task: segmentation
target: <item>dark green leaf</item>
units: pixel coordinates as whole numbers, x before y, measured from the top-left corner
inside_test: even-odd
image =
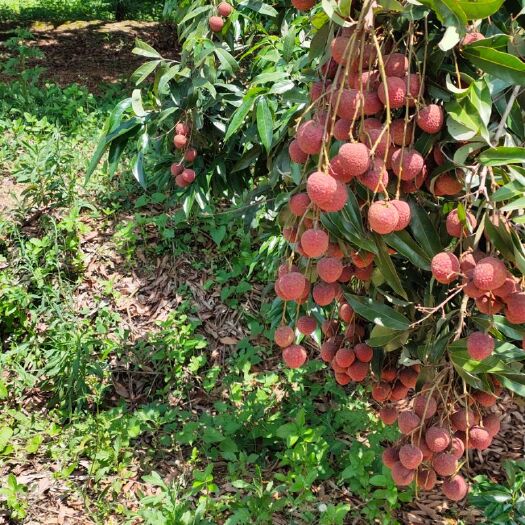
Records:
[[[503,3],[503,0],[485,0],[481,1],[463,0],[458,0],[457,2],[469,20],[477,20],[489,17],[490,16],[497,12]]]
[[[497,50],[491,47],[484,47],[479,40],[478,45],[471,44],[464,47],[463,52],[464,56],[472,62],[476,66],[488,73],[496,77],[516,85],[525,85],[525,63],[517,57],[508,53]]]
[[[499,146],[501,147],[490,148],[484,151],[478,156],[481,163],[487,166],[502,166],[510,164],[520,164],[525,163],[525,147],[511,147]]]
[[[411,218],[410,229],[414,238],[430,259],[436,254],[442,251],[442,247],[441,242],[437,233],[433,222],[427,212],[423,207],[418,206],[416,202],[410,200],[409,204],[411,209]]]
[[[260,97],[257,104],[257,127],[260,139],[267,152],[269,152],[271,148],[273,139],[273,117],[266,98],[264,97]]]
[[[244,119],[251,110],[253,106],[255,98],[251,97],[245,99],[241,105],[233,114],[224,139],[226,141],[235,133],[236,133],[243,123]]]
[[[272,17],[277,16],[278,12],[270,5],[266,4],[259,0],[243,0],[238,3],[238,7],[245,7],[250,9],[260,14],[266,15]]]
[[[408,329],[410,324],[406,317],[392,308],[384,304],[375,302],[370,297],[362,297],[349,294],[344,295],[356,313],[368,320],[378,325],[400,331],[404,331]]]
[[[383,236],[384,241],[391,247],[395,249],[398,253],[407,258],[411,263],[420,268],[427,271],[430,271],[430,257],[425,252],[413,239],[408,232],[404,230]]]
[[[135,47],[132,51],[134,54],[151,58],[162,58],[160,54],[152,47],[138,38],[135,43]]]
[[[405,299],[409,299],[402,285],[399,277],[388,252],[387,247],[381,237],[375,233],[373,237],[377,247],[375,262],[386,282],[395,292]]]

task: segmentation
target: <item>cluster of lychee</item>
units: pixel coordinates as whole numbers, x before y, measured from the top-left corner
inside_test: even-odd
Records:
[[[233,8],[231,4],[223,0],[217,7],[217,14],[210,17],[209,20],[209,27],[212,32],[217,33],[221,32],[223,28],[225,23],[224,19],[229,17],[232,12],[233,12]]]
[[[500,430],[500,418],[497,414],[488,412],[487,408],[492,407],[496,401],[496,397],[480,391],[468,396],[466,406],[443,406],[443,398],[438,391],[439,386],[425,385],[412,399],[411,408],[399,412],[393,404],[383,406],[378,413],[385,424],[391,425],[396,422],[403,437],[395,444],[385,449],[382,456],[383,462],[391,471],[394,482],[399,486],[406,486],[415,481],[418,488],[425,491],[434,489],[439,477],[443,482],[441,487],[445,496],[455,502],[465,498],[469,488],[468,483],[459,473],[461,468],[466,461],[465,451],[470,449],[485,450],[490,446],[494,437]],[[374,387],[375,399],[381,402],[388,394],[392,395],[395,387],[382,376],[382,381]],[[417,374],[412,373],[403,384],[407,390],[416,386]]]
[[[453,253],[449,251],[443,251],[434,256],[431,263],[432,274],[437,281],[443,284],[450,284],[461,278],[463,293],[468,297],[473,299],[478,310],[486,315],[493,315],[503,312],[508,322],[515,324],[525,323],[525,292],[519,278],[515,277],[507,268],[504,261],[494,256],[487,255],[479,251],[468,251],[461,254],[459,258]],[[447,218],[447,231],[451,232],[449,226],[451,215],[455,212],[451,212]],[[476,358],[477,352],[468,350],[472,357]],[[455,229],[457,221],[454,215],[453,221]]]
[[[193,163],[197,157],[198,153],[196,149],[190,145],[191,132],[191,128],[189,124],[185,122],[178,122],[175,127],[175,135],[173,141],[175,148],[182,153],[182,159],[178,162],[173,163],[171,166],[171,173],[175,179],[175,184],[181,188],[185,188],[194,182],[196,175],[195,170],[185,167],[184,162]]]

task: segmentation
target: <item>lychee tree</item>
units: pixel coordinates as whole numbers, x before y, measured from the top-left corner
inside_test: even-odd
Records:
[[[397,423],[402,439],[385,450],[383,461],[400,487],[415,482],[419,490],[433,490],[437,483],[446,497],[461,501],[468,493],[468,482],[461,473],[470,449],[485,450],[500,429],[497,401],[504,390],[524,397],[525,273],[524,225],[525,185],[525,46],[522,7],[508,0],[440,2],[433,0],[401,3],[396,0],[353,3],[346,0],[292,0],[292,4],[240,1],[223,17],[219,5],[200,1],[181,3],[175,13],[182,46],[181,62],[172,64],[143,43],[137,51],[153,59],[138,70],[139,81],[155,71],[155,83],[147,95],[136,92],[111,115],[91,169],[109,148],[108,166],[114,171],[123,142],[140,137],[134,170],[142,184],[146,181],[144,162],[155,175],[157,184],[177,184],[182,198],[205,202],[210,195],[233,195],[252,190],[243,196],[252,204],[260,194],[277,196],[268,206],[278,210],[283,252],[275,283],[276,296],[270,313],[285,366],[309,370],[309,358],[325,361],[340,385],[367,384],[379,417],[387,426]],[[190,180],[181,175],[189,162]]]

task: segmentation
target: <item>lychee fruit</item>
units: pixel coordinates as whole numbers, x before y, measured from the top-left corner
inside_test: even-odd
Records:
[[[223,29],[224,25],[224,20],[219,16],[211,16],[209,19],[209,26],[211,30],[211,31],[216,33],[221,31]]]
[[[404,386],[408,388],[415,388],[417,382],[418,374],[414,369],[410,368],[403,368],[399,374],[399,379]]]
[[[179,175],[184,171],[184,167],[183,164],[179,163],[173,163],[171,166],[170,170],[172,175],[175,177]]]
[[[379,416],[382,421],[385,425],[390,425],[394,424],[397,419],[398,415],[397,411],[394,407],[390,406],[385,406],[387,407],[382,407],[379,412]]]
[[[398,424],[400,432],[406,435],[410,434],[419,427],[421,421],[419,417],[415,412],[411,411],[404,411],[399,414],[398,419]]]
[[[190,126],[185,122],[178,122],[175,127],[175,134],[178,135],[183,135],[185,136],[189,135],[190,131]]]
[[[185,168],[181,174],[182,179],[188,184],[190,184],[195,180],[196,176],[196,174],[194,170],[189,169]]]
[[[219,15],[223,17],[228,17],[233,11],[233,7],[228,2],[222,1],[218,6],[217,10]]]
[[[457,467],[457,460],[451,453],[442,452],[435,455],[432,460],[432,465],[436,473],[441,476],[449,476],[453,475],[456,471]]]
[[[302,316],[298,318],[296,325],[298,331],[304,335],[310,335],[317,329],[317,323],[314,317],[308,316]]]
[[[416,469],[422,463],[423,459],[423,454],[421,450],[416,446],[409,444],[405,444],[399,451],[399,460],[404,467],[408,469]]]
[[[338,140],[342,141],[344,140],[348,140],[351,128],[351,122],[345,119],[338,119],[334,125],[333,132],[334,137]]]
[[[196,149],[194,148],[188,148],[184,154],[184,159],[189,162],[193,162],[197,157],[198,154]]]
[[[283,349],[289,346],[293,343],[295,339],[295,335],[293,329],[288,326],[282,326],[278,327],[275,331],[274,336],[274,342]]]
[[[316,304],[320,306],[327,306],[333,301],[335,297],[334,288],[331,283],[320,282],[316,284],[313,288],[312,293],[313,298]]]
[[[408,486],[413,480],[415,475],[415,471],[406,468],[399,462],[394,463],[391,470],[392,478],[394,482],[397,486]]]
[[[508,275],[505,265],[502,261],[494,257],[485,257],[477,263],[473,271],[473,281],[476,287],[481,290],[488,291],[496,289],[503,285]]]
[[[509,321],[513,324],[520,324],[525,323],[525,292],[515,292],[508,295],[505,300],[507,307],[506,316]]]
[[[409,122],[405,123],[405,119],[396,119],[391,122],[390,128],[390,136],[393,143],[399,146],[405,146],[409,145],[412,139],[413,131],[413,123]]]
[[[381,375],[380,378],[385,381],[391,382],[395,380],[397,375],[397,372],[395,368],[385,368],[381,371]]]
[[[343,267],[343,271],[339,279],[338,278],[338,282],[342,283],[346,283],[350,281],[350,280],[354,274],[354,270],[352,266],[351,265],[347,265]]]
[[[493,394],[487,392],[481,391],[477,391],[472,394],[472,396],[477,403],[486,408],[489,408],[495,405],[497,401],[497,397]]]
[[[368,171],[358,177],[359,182],[375,193],[381,192],[385,194],[389,179],[388,173],[384,161],[377,157],[374,158]]]
[[[314,258],[322,256],[327,250],[329,242],[329,237],[323,230],[317,229],[308,229],[301,235],[301,246],[307,256]]]
[[[454,208],[447,216],[446,223],[446,227],[447,231],[450,236],[459,238],[465,236],[469,234],[469,227],[463,224],[460,220],[458,210]],[[476,228],[477,222],[475,217],[471,212],[466,212],[466,221],[470,226],[470,230],[474,230]]]
[[[347,374],[350,376],[353,381],[359,382],[363,381],[366,377],[369,371],[369,367],[368,363],[364,363],[360,361],[356,360],[347,370]]]
[[[495,343],[493,337],[481,331],[477,331],[470,334],[467,339],[467,351],[470,357],[475,360],[480,361],[491,355],[495,347]]]
[[[347,199],[347,192],[346,187],[342,183],[330,176],[320,171],[316,171],[309,176],[307,180],[307,192],[310,199],[322,209],[326,211],[333,211],[334,206],[340,209],[343,207]]]
[[[318,154],[321,150],[323,142],[324,128],[320,123],[314,120],[309,120],[300,125],[297,132],[297,142],[302,151],[307,154],[312,155]]]
[[[518,291],[516,279],[512,276],[508,276],[502,286],[493,290],[492,293],[498,297],[504,299],[506,299],[510,294]]]
[[[289,145],[288,150],[291,161],[298,164],[303,164],[307,162],[308,158],[308,154],[303,151],[300,147],[298,142],[295,138]]]
[[[302,366],[306,362],[307,356],[306,350],[300,345],[291,345],[283,350],[282,354],[285,364],[290,368],[298,368]]]
[[[358,268],[364,268],[368,266],[374,261],[375,255],[371,252],[367,252],[362,250],[358,252],[358,251],[353,250],[350,254],[353,264]]]
[[[372,203],[368,211],[368,220],[370,229],[382,235],[392,233],[395,229],[399,221],[399,214],[395,206],[389,202],[381,200]]]
[[[391,469],[395,463],[399,461],[399,447],[388,447],[383,450],[382,456],[382,461],[385,466]]]
[[[448,284],[456,280],[459,274],[460,270],[459,260],[457,258],[452,252],[441,252],[434,256],[431,262],[431,270],[434,277],[437,281],[443,284]]]
[[[339,385],[344,386],[350,383],[351,379],[346,373],[341,373],[335,372],[335,377],[336,381]]]
[[[476,306],[480,312],[489,315],[494,315],[498,313],[504,309],[504,305],[499,299],[495,297],[489,292],[488,292],[475,299]],[[507,314],[507,320],[511,321],[510,320]]]
[[[372,91],[366,91],[363,95],[363,111],[364,115],[374,115],[383,110],[383,105],[378,96],[376,92]]]
[[[391,390],[390,384],[385,382],[380,382],[382,383],[377,384],[372,388],[371,395],[374,400],[381,403],[385,401],[389,398]]]
[[[459,180],[455,177],[449,173],[444,173],[436,178],[434,186],[434,191],[435,195],[440,196],[452,196],[457,194],[463,190],[463,186]]]
[[[293,243],[297,242],[297,240],[298,232],[296,228],[289,228],[285,227],[282,231],[283,236],[288,242]],[[299,249],[296,251],[300,251]]]
[[[368,170],[370,163],[370,152],[367,146],[359,142],[355,143],[349,143],[343,144],[339,150],[338,154],[341,158],[341,160],[345,165],[345,172],[351,178],[345,181],[347,181],[354,177],[361,175]]]
[[[406,228],[410,224],[411,218],[411,212],[409,204],[405,201],[395,199],[390,201],[398,211],[399,219],[394,231],[400,231]]]
[[[302,217],[306,212],[311,202],[309,196],[305,193],[299,193],[292,196],[289,202],[289,208],[292,214],[298,217]]]
[[[393,76],[389,76],[386,80],[386,87],[384,82],[381,83],[378,88],[377,93],[380,100],[386,107],[388,98],[390,109],[395,109],[400,108],[405,104],[406,92],[406,85],[403,79]]]
[[[483,418],[482,424],[485,429],[489,434],[490,438],[493,438],[500,430],[501,426],[501,422],[499,417],[495,414],[489,414]]]
[[[185,188],[190,185],[183,179],[182,174],[180,174],[175,177],[175,183],[178,187],[183,188]]]
[[[416,482],[418,486],[421,490],[429,491],[433,489],[437,481],[437,477],[435,471],[431,469],[419,469],[416,475]]]
[[[399,53],[392,53],[386,57],[384,62],[385,70],[387,77],[395,77],[404,78],[408,70],[408,61],[407,57],[403,54]]]
[[[350,323],[354,317],[354,312],[353,310],[348,303],[344,303],[342,304],[341,304],[338,311],[339,317],[342,321],[346,323]]]
[[[449,499],[453,501],[459,501],[463,499],[466,495],[468,491],[468,486],[464,478],[460,475],[456,475],[451,478],[443,483],[442,490],[445,496]]]
[[[297,272],[291,272],[284,275],[278,279],[278,286],[283,298],[288,301],[293,300],[299,299],[303,293],[306,283],[306,279],[301,273]]]
[[[448,447],[450,443],[450,436],[446,430],[440,427],[436,426],[431,426],[426,432],[425,437],[425,441],[428,447],[431,451],[436,453],[444,451]]]
[[[420,394],[414,398],[413,407],[414,412],[422,419],[428,419],[432,417],[436,413],[437,409],[437,403],[434,397],[422,394]]]
[[[339,328],[339,324],[337,320],[333,319],[327,319],[322,322],[321,329],[322,332],[325,336],[330,337],[335,336],[337,333]]]
[[[440,106],[435,104],[431,104],[420,109],[416,119],[416,123],[419,128],[426,133],[433,134],[438,133],[442,129],[444,121],[444,115],[443,108]]]
[[[487,429],[483,428],[479,426],[475,426],[470,429],[468,436],[468,443],[469,447],[474,448],[480,450],[484,450],[490,446],[492,439]]]
[[[451,440],[450,448],[449,449],[449,453],[453,456],[458,460],[462,457],[465,451],[465,446],[463,442],[459,437],[453,436]]]
[[[420,75],[412,73],[408,75],[407,74],[406,79],[407,97],[409,97],[409,105],[414,106],[416,101],[419,96],[421,86],[421,82]]]
[[[450,420],[452,425],[454,429],[465,432],[468,428],[474,426],[476,422],[474,413],[470,410],[460,408],[451,415]]]
[[[389,168],[387,160],[388,160],[389,152],[392,148],[389,144],[388,136],[386,132],[382,133],[381,129],[371,129],[366,132],[362,132],[359,139],[367,144],[371,151],[374,150],[374,154],[375,158],[381,158],[385,163],[385,167]]]
[[[413,149],[401,148],[393,153],[392,158],[392,169],[397,176],[402,180],[406,181],[415,179],[423,169],[424,164],[424,160],[421,154],[417,150]]]
[[[355,354],[358,360],[364,363],[367,363],[371,361],[373,357],[373,349],[365,343],[358,343],[354,348]]]
[[[333,96],[332,103],[336,109],[336,113],[339,117],[353,122],[359,114],[362,104],[362,96],[359,91],[352,89],[343,89],[341,93],[335,92]]]
[[[343,368],[347,368],[352,365],[355,360],[355,355],[352,349],[346,348],[340,348],[336,353],[334,358],[337,365]]]
[[[338,64],[344,64],[346,61],[349,45],[350,39],[346,37],[342,36],[338,36],[333,39],[331,43],[331,55],[334,61]]]
[[[322,360],[329,363],[333,360],[336,353],[338,349],[338,344],[333,340],[327,340],[321,345],[320,352],[320,356]]]
[[[477,41],[485,39],[484,35],[479,32],[473,31],[474,32],[467,33],[463,38],[460,43],[461,47],[472,43]]]
[[[186,136],[181,134],[179,135],[175,135],[173,140],[174,144],[177,149],[182,149],[186,147],[188,140]]]
[[[405,386],[399,381],[396,381],[393,386],[390,398],[393,401],[399,401],[406,398],[408,394],[409,389]]]

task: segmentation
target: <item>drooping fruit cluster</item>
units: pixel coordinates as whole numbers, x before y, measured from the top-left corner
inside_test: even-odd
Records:
[[[186,122],[178,122],[175,127],[175,133],[173,141],[175,148],[182,153],[182,157],[180,161],[176,162],[171,165],[171,173],[175,180],[175,184],[181,188],[185,188],[191,184],[192,184],[196,177],[196,174],[194,170],[186,167],[184,161],[190,163],[194,162],[198,154],[196,149],[190,145],[191,133],[191,126]]]
[[[439,384],[430,385],[426,384],[412,399],[410,409],[399,410],[395,403],[383,406],[378,413],[385,424],[391,425],[396,422],[403,437],[395,444],[385,449],[383,455],[383,462],[391,471],[394,482],[399,486],[407,486],[415,480],[417,488],[424,491],[432,490],[440,477],[443,481],[441,488],[444,495],[451,500],[458,501],[464,498],[468,491],[468,484],[459,472],[466,459],[464,454],[471,449],[484,450],[489,447],[494,437],[500,430],[500,417],[487,409],[495,403],[496,399],[487,400],[484,393],[475,394],[459,400],[463,404],[444,405]],[[384,381],[376,385],[391,396],[394,390],[390,383]],[[416,386],[417,374],[412,386]]]
[[[217,6],[217,13],[209,18],[209,26],[211,31],[215,33],[221,32],[223,28],[225,23],[224,18],[228,18],[233,11],[233,7],[229,2],[223,1]]]
[[[397,485],[406,486],[414,481],[421,490],[431,490],[439,482],[444,496],[458,502],[468,493],[468,483],[459,473],[467,449],[485,450],[499,430],[499,416],[490,412],[502,390],[497,377],[481,370],[485,377],[472,388],[462,383],[452,353],[459,352],[461,362],[469,361],[472,370],[482,360],[494,360],[502,336],[492,315],[502,312],[509,324],[525,324],[525,289],[516,264],[510,263],[482,229],[484,220],[496,225],[504,224],[508,217],[500,216],[496,206],[486,206],[471,189],[472,178],[463,165],[452,167],[456,147],[444,128],[445,112],[435,89],[428,89],[420,58],[425,49],[414,52],[416,33],[397,40],[361,20],[352,28],[341,28],[330,44],[330,58],[319,66],[319,80],[310,85],[310,105],[297,123],[288,150],[295,182],[300,179],[280,217],[289,254],[279,269],[274,290],[283,303],[282,320],[273,337],[287,366],[295,369],[306,364],[310,348],[320,326],[322,337],[318,357],[329,365],[340,385],[368,380],[371,384],[371,398],[380,405],[378,416],[387,426],[397,422],[403,438],[382,456]],[[446,348],[438,353],[422,328],[449,314],[459,325],[445,330]],[[396,266],[414,292],[408,300],[395,282]],[[390,333],[373,305],[392,313]],[[291,0],[299,11],[308,11],[316,0]],[[406,323],[396,315],[409,311],[412,318]],[[442,225],[431,224],[443,208]],[[411,410],[404,408],[411,398]],[[427,237],[425,227],[434,231]],[[482,320],[470,321],[476,314]]]

